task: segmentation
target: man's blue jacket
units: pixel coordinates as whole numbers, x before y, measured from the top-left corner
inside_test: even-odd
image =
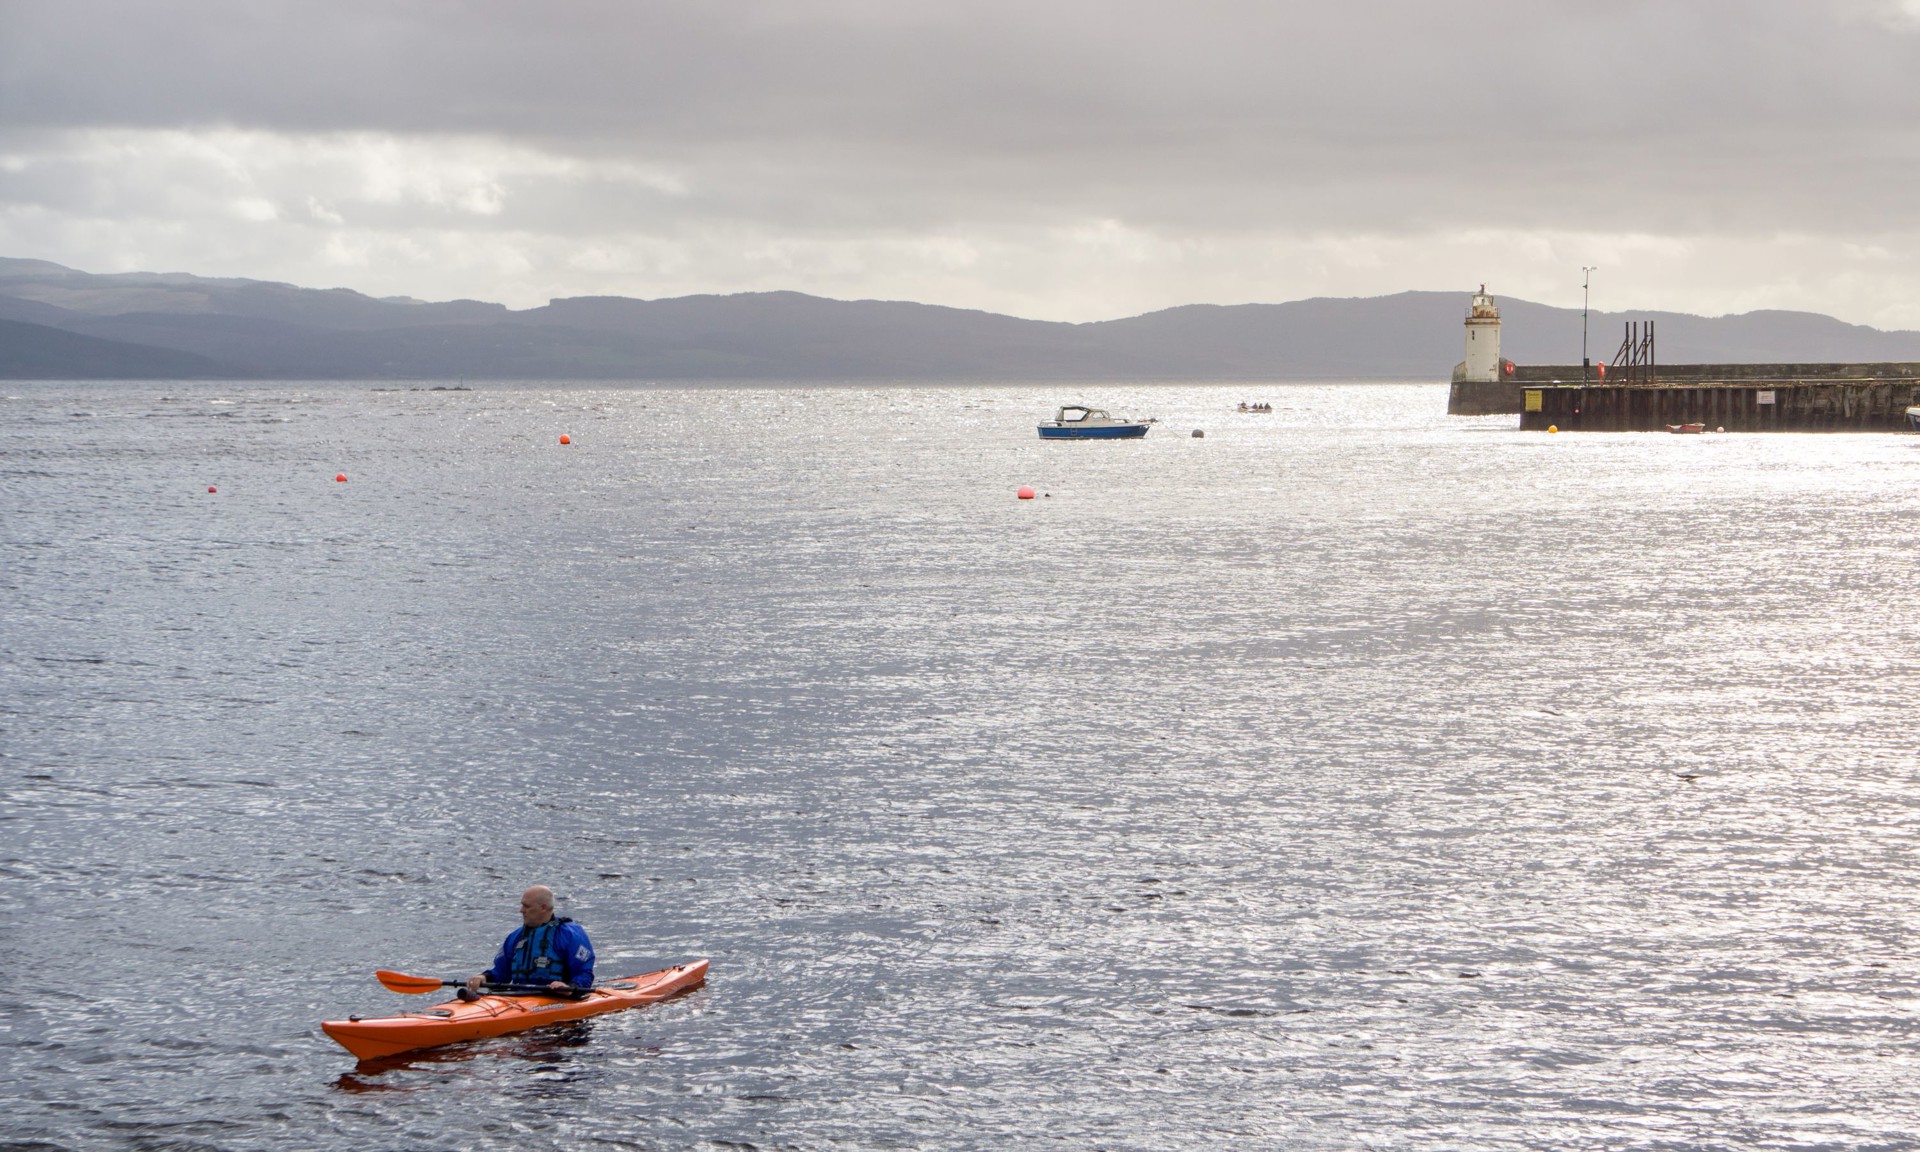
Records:
[[[594,976],[594,954],[586,932],[581,926],[568,918],[556,917],[534,928],[519,927],[507,936],[492,965],[484,974],[489,983],[546,984],[558,980],[583,988],[591,987]]]

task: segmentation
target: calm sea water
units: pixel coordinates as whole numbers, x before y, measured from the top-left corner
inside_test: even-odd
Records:
[[[11,963],[0,1008],[0,1138],[15,1148],[1920,1148],[1920,756],[1919,437],[1518,434],[1511,418],[1449,420],[1437,386],[786,388],[520,387],[378,392],[364,385],[0,384],[0,940]],[[374,967],[461,976],[484,964],[537,880],[593,932],[606,976],[711,956],[704,991],[581,1026],[363,1069],[316,1030],[319,1019],[420,1006],[375,985]],[[1138,443],[1041,444],[1033,423],[1077,399],[1166,421]]]

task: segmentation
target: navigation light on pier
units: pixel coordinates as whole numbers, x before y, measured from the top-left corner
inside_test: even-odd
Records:
[[[1503,362],[1501,352],[1501,324],[1499,310],[1483,284],[1474,296],[1465,321],[1465,361],[1454,371],[1455,381],[1496,382],[1502,379]]]

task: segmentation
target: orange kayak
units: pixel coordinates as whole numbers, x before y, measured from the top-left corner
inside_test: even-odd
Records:
[[[538,995],[484,994],[471,1003],[455,999],[428,1009],[394,1016],[323,1021],[324,1032],[358,1058],[367,1060],[470,1040],[496,1037],[660,1001],[704,984],[709,962],[703,959],[688,964],[599,984],[584,999],[564,1000]]]

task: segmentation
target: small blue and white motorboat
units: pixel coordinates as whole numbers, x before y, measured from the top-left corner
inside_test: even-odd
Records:
[[[1920,433],[1920,406],[1905,408],[1905,414],[1909,422],[1910,429]]]
[[[1134,421],[1112,417],[1105,410],[1095,409],[1080,405],[1069,405],[1058,409],[1055,419],[1038,425],[1039,436],[1044,439],[1114,439],[1137,438],[1145,436],[1152,421]]]

